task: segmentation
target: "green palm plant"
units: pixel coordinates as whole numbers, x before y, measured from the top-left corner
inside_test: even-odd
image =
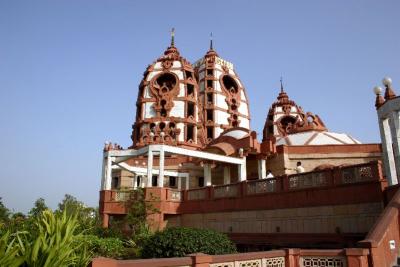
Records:
[[[21,244],[21,239],[18,233],[14,235],[12,235],[7,231],[1,236],[0,241],[0,266],[18,267],[19,266],[24,262],[24,258],[22,255],[20,248]]]
[[[25,264],[34,267],[39,266],[44,267],[51,266],[87,266],[91,258],[91,253],[89,252],[84,244],[77,243],[76,239],[83,234],[77,232],[79,224],[76,214],[72,215],[68,215],[65,211],[62,213],[54,213],[50,210],[44,210],[35,223],[38,229],[36,237],[31,242],[27,239],[21,244],[27,244],[21,247],[22,254],[25,255]]]

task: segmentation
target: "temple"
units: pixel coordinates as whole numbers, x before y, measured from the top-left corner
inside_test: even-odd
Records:
[[[147,201],[152,202],[161,212],[149,215],[148,221],[154,229],[176,226],[184,226],[214,229],[228,234],[241,250],[246,251],[286,247],[335,249],[357,247],[371,248],[370,239],[392,201],[400,201],[400,195],[395,195],[400,174],[399,129],[399,115],[400,103],[389,78],[384,78],[385,92],[383,97],[381,87],[375,88],[377,111],[382,143],[364,144],[349,134],[330,131],[318,115],[304,110],[290,97],[282,81],[275,102],[269,106],[261,138],[250,127],[250,103],[246,89],[232,63],[220,57],[211,42],[209,49],[197,62],[191,63],[181,55],[172,36],[170,45],[160,57],[146,68],[138,91],[135,122],[132,127],[132,145],[126,149],[115,143],[107,142],[104,147],[102,180],[100,194],[100,213],[105,227],[122,218],[127,212],[127,200],[131,200],[136,188],[143,188]],[[384,237],[399,242],[398,217],[386,219],[396,220],[390,228],[395,237],[388,235]],[[389,259],[396,257],[387,246],[386,242],[382,253]]]

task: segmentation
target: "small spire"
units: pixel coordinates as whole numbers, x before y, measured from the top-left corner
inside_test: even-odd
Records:
[[[174,27],[173,27],[170,33],[171,33],[171,47],[174,47],[174,41],[175,31]]]
[[[280,81],[281,89],[281,93],[285,92],[284,91],[283,86],[283,79],[281,75]]]
[[[378,108],[381,107],[385,102],[385,100],[382,95],[378,94],[376,96],[375,105],[376,109],[380,109]]]
[[[211,31],[210,36],[210,50],[213,50],[213,36]]]

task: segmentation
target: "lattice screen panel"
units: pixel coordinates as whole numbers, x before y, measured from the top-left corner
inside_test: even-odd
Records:
[[[339,257],[301,257],[301,267],[345,267],[347,266],[345,258]]]
[[[262,260],[260,259],[258,259],[256,260],[241,261],[235,262],[235,264],[236,266],[234,267],[262,267]]]
[[[285,267],[285,258],[283,257],[277,257],[275,258],[264,258],[263,261],[263,267]]]
[[[234,262],[226,262],[222,263],[217,263],[211,264],[208,266],[213,267],[235,267],[235,266]]]

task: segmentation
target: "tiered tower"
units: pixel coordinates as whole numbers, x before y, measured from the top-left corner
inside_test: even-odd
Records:
[[[140,84],[137,102],[136,123],[132,126],[133,130],[132,137],[133,147],[142,147],[149,144],[160,143],[182,146],[195,149],[202,146],[201,135],[197,129],[199,120],[197,103],[198,99],[198,86],[192,65],[184,58],[180,54],[174,43],[174,35],[172,31],[171,43],[163,55],[147,68]]]
[[[310,112],[305,113],[300,106],[299,106],[292,100],[290,100],[287,94],[284,90],[281,78],[281,89],[276,101],[270,107],[263,131],[263,141],[265,141],[272,138],[283,137],[289,134],[313,130],[316,131],[325,131],[327,130],[324,124],[317,114],[316,116]]]
[[[250,128],[250,115],[248,98],[245,89],[236,72],[235,72],[233,64],[219,57],[213,47],[211,39],[209,50],[203,58],[197,61],[194,65],[195,72],[198,78],[199,88],[199,107],[202,111],[202,126],[204,130],[206,144],[218,137],[224,130],[236,127]]]

